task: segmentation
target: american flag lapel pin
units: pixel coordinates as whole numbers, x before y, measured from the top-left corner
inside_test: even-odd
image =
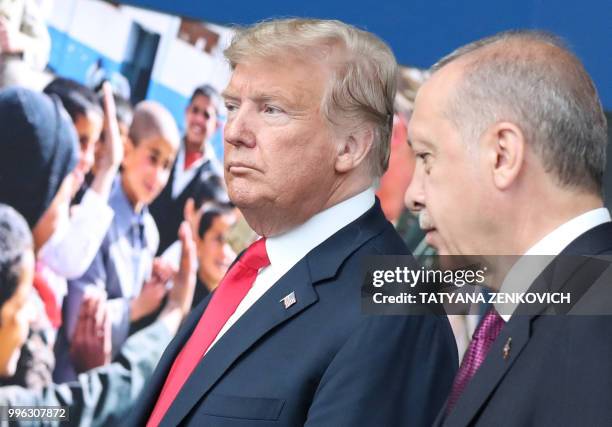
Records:
[[[279,301],[283,303],[285,309],[287,309],[296,303],[297,301],[296,302],[295,292],[292,292],[286,296]]]

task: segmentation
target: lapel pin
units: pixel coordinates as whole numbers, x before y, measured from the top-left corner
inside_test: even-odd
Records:
[[[296,302],[295,292],[292,292],[286,296],[282,299],[279,301],[283,303],[285,309],[287,309],[293,305],[296,304],[297,300]]]
[[[510,354],[511,347],[512,343],[512,339],[513,338],[509,337],[504,346],[502,352],[504,360],[506,360],[509,358]]]

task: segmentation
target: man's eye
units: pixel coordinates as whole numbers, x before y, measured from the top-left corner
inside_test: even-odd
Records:
[[[233,112],[238,109],[238,106],[236,104],[227,102],[225,103],[225,107],[228,113]]]
[[[415,153],[417,159],[421,161],[420,163],[422,164],[424,169],[423,169],[426,174],[430,174],[429,173],[431,169],[431,165],[429,161],[430,157],[431,157],[431,153],[424,152]]]
[[[264,108],[264,113],[269,114],[278,114],[283,113],[283,110],[277,107],[269,105],[265,105]]]
[[[426,163],[430,155],[430,153],[426,153],[427,152],[423,153],[416,153],[416,157],[425,163]]]

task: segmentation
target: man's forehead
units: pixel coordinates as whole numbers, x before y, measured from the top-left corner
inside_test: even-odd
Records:
[[[245,96],[258,101],[271,99],[285,101],[291,104],[300,104],[311,101],[313,97],[318,99],[322,96],[326,81],[325,69],[321,65],[291,60],[281,68],[276,68],[261,60],[261,61],[238,64],[234,70],[229,84],[222,94],[224,99],[239,98]]]

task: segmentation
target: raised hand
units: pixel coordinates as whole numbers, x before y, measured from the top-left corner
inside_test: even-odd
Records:
[[[84,296],[79,313],[74,334],[72,338],[70,350],[72,359],[76,368],[79,373],[110,363],[111,359],[112,346],[111,335],[111,321],[106,304],[106,298],[104,293],[95,292],[97,293],[88,293]]]

